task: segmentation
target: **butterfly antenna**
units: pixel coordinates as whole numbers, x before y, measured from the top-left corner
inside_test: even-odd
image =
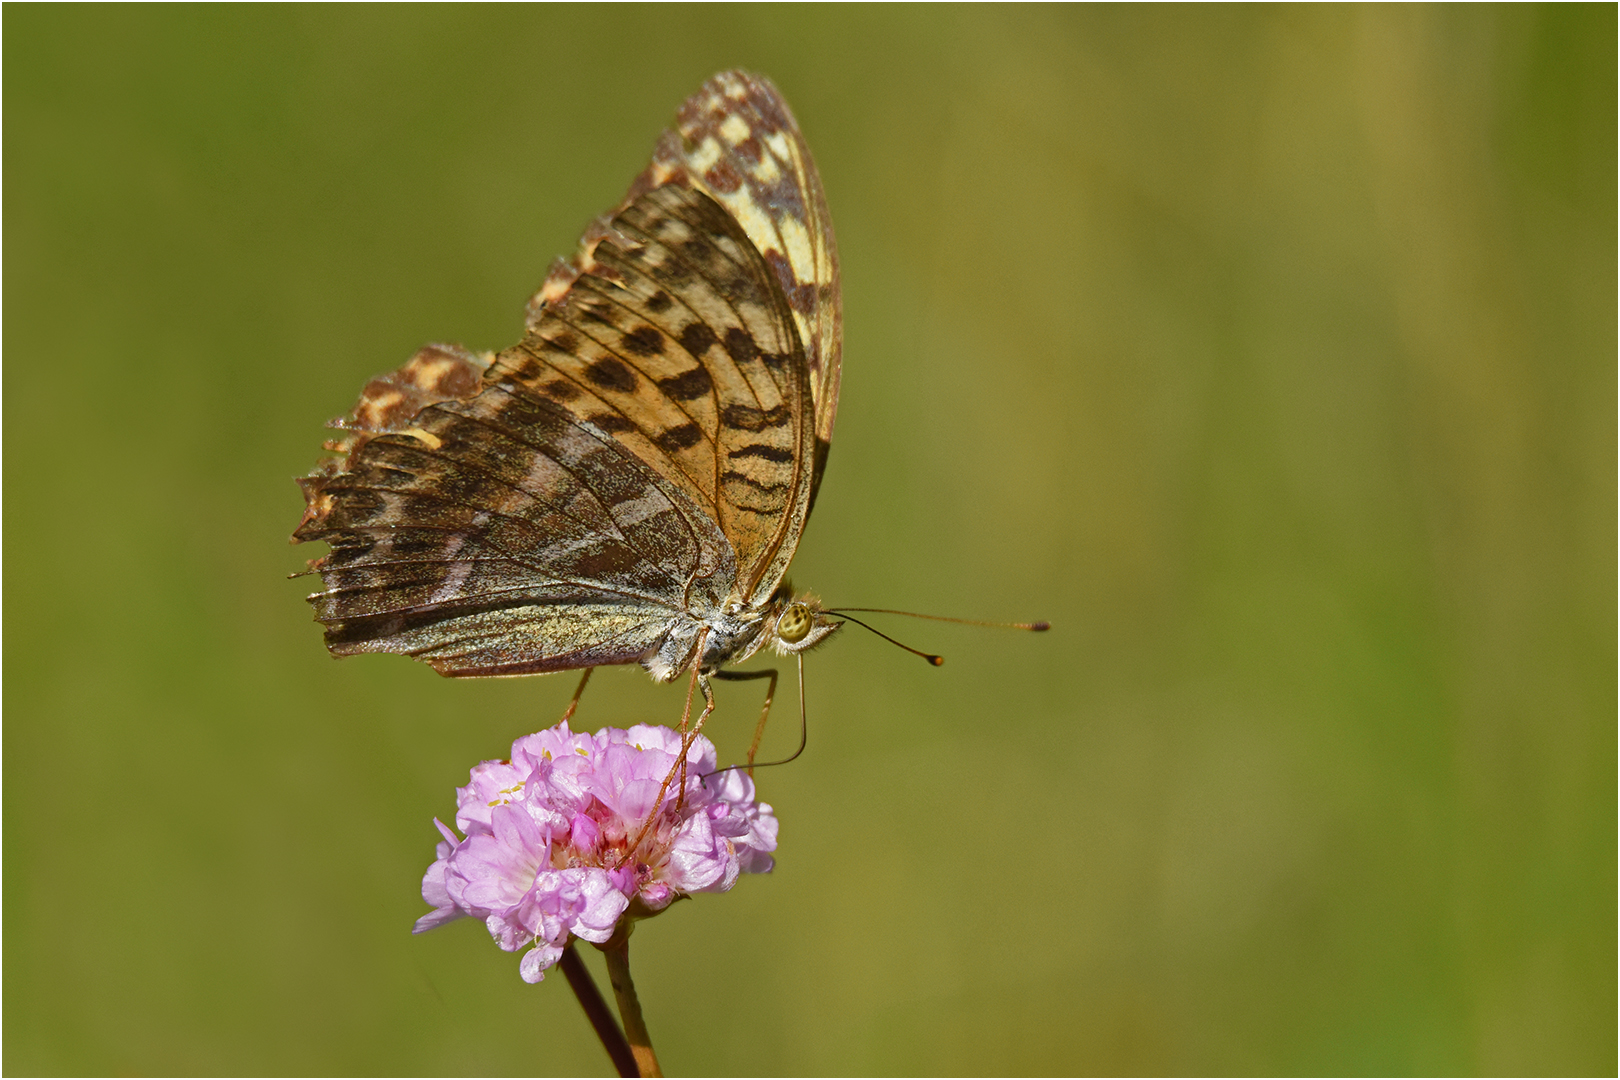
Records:
[[[829,610],[829,614],[840,615],[844,612],[883,613],[901,615],[923,619],[969,625],[1043,632],[1050,629],[1050,623],[1046,621],[1022,622],[1002,622],[966,619],[918,613],[893,609],[880,609],[864,608],[843,608],[836,611]]]
[[[839,610],[825,609],[826,614],[841,618],[845,618],[867,629],[887,641],[913,654],[923,658],[935,667],[943,664],[944,658],[939,655],[927,653],[904,644],[878,630],[865,622],[846,613],[850,610],[869,611],[882,609],[845,609]]]

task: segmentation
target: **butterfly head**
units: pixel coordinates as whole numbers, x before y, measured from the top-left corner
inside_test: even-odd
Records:
[[[825,641],[843,625],[843,621],[832,617],[824,611],[818,598],[808,593],[794,599],[784,586],[772,608],[770,643],[779,654],[790,655],[803,652]]]

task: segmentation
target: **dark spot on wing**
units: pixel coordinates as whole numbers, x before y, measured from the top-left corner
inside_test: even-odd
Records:
[[[621,414],[614,412],[604,412],[588,417],[589,421],[608,433],[619,433],[637,430],[637,425]]]
[[[738,404],[727,405],[723,412],[722,421],[728,426],[750,431],[760,431],[770,427],[781,426],[791,421],[791,413],[789,407],[784,403],[769,410]]]
[[[679,242],[679,246],[685,257],[702,268],[708,269],[716,260],[717,256],[711,241],[705,237],[695,236]]]
[[[801,283],[790,263],[782,252],[772,248],[762,253],[772,270],[788,301],[793,308],[801,312],[808,312],[815,306],[818,289],[813,283]]]
[[[794,460],[794,452],[790,449],[760,444],[753,444],[730,451],[727,456],[734,459],[753,457],[777,463],[787,463]]]
[[[721,161],[706,171],[704,177],[708,184],[715,190],[724,194],[733,193],[741,187],[741,181],[736,172],[728,163]]]
[[[732,327],[727,330],[724,341],[725,349],[734,361],[740,364],[753,360],[758,356],[759,350],[752,337],[742,327]]]
[[[625,351],[637,356],[650,356],[663,353],[663,336],[656,328],[649,325],[643,325],[624,335],[620,342]]]
[[[708,348],[717,343],[718,339],[714,331],[706,322],[694,322],[683,328],[680,337],[680,343],[687,352],[695,357],[701,356]]]
[[[474,394],[481,383],[481,373],[469,364],[458,363],[448,367],[438,375],[432,388],[436,393],[444,397],[466,398]]]
[[[691,447],[702,441],[702,433],[695,423],[691,422],[666,430],[653,439],[654,443],[666,451],[673,452]]]
[[[564,402],[577,398],[581,393],[580,389],[572,382],[562,379],[557,379],[544,384],[539,388],[541,393],[554,400]]]
[[[758,491],[766,493],[774,493],[785,491],[789,485],[785,482],[779,482],[765,483],[743,474],[735,471],[728,471],[722,475],[722,480],[740,482]]]
[[[663,391],[676,401],[689,401],[709,394],[712,388],[712,380],[707,370],[701,367],[696,367],[677,375],[658,380],[658,384]]]
[[[734,303],[753,302],[762,304],[767,302],[766,292],[761,283],[746,269],[720,283],[721,292]]]
[[[661,261],[643,267],[655,280],[678,288],[685,284],[692,276],[690,269],[678,259],[667,258]]]
[[[635,569],[638,561],[637,557],[633,551],[621,543],[605,543],[593,550],[588,549],[577,556],[570,568],[574,576],[590,579],[600,579],[629,572]]]
[[[672,306],[673,301],[666,292],[659,290],[645,300],[645,304],[648,309],[655,314],[664,312]]]
[[[628,393],[635,389],[636,381],[634,373],[622,362],[612,357],[595,360],[585,368],[585,373],[592,383],[599,387],[624,393]]]

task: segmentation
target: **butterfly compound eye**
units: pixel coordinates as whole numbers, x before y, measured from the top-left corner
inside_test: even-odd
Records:
[[[803,604],[795,603],[790,605],[780,618],[777,627],[777,634],[785,643],[796,643],[804,639],[811,629],[813,622],[809,609]]]

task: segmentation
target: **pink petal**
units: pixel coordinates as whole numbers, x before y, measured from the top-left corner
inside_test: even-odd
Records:
[[[545,971],[555,964],[562,954],[564,948],[548,943],[541,943],[524,954],[520,961],[520,974],[524,981],[531,984],[541,982],[544,977]]]
[[[466,917],[467,913],[452,905],[439,908],[432,912],[419,918],[413,925],[412,934],[420,934],[461,918]]]

